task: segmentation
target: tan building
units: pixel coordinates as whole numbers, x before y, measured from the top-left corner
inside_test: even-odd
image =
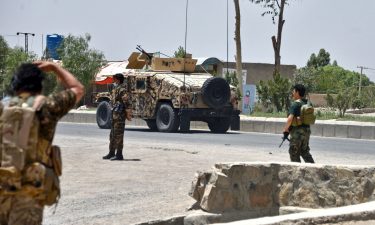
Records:
[[[270,80],[273,78],[274,64],[260,63],[251,63],[245,62],[242,63],[243,71],[246,75],[246,84],[258,84],[260,80]],[[202,72],[206,71],[213,74],[224,75],[227,67],[227,63],[220,60],[214,57],[208,58],[198,58],[196,70],[198,72]],[[281,75],[290,79],[293,79],[293,76],[296,70],[296,65],[281,65]],[[235,71],[236,67],[235,62],[228,62],[229,71]]]

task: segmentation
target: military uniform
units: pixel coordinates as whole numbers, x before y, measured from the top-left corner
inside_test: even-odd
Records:
[[[290,146],[289,150],[290,158],[292,162],[301,162],[300,157],[302,157],[305,162],[314,163],[314,161],[310,153],[309,141],[311,133],[310,126],[302,124],[298,119],[301,114],[301,109],[302,103],[298,101],[294,101],[290,107],[288,115],[292,114],[294,116],[290,132]],[[303,99],[301,100],[305,103],[307,103],[307,100]]]
[[[122,83],[112,90],[111,96],[112,102],[111,100],[112,108],[112,125],[110,135],[109,154],[102,158],[110,158],[115,156],[119,159],[123,158],[122,152],[123,150],[123,144],[124,134],[126,115],[126,110],[132,108],[130,97],[128,93],[128,87],[126,83]]]
[[[52,143],[57,123],[68,111],[74,107],[76,100],[75,94],[70,90],[66,90],[46,98],[39,111],[35,112],[37,117],[40,122],[39,128],[38,141],[37,140],[38,151],[43,151],[40,155],[47,156],[51,155]],[[15,195],[0,195],[0,225],[37,225],[42,223],[43,211],[46,200],[39,197],[41,196],[32,197],[24,195],[13,194]],[[50,159],[41,159],[40,161],[47,167],[53,167]],[[58,179],[56,175],[57,183]]]

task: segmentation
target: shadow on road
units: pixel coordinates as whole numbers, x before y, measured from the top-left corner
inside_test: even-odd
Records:
[[[141,159],[125,159],[122,161],[141,161]]]
[[[191,130],[188,132],[182,132],[176,131],[178,132],[172,132],[172,133],[189,134],[201,134],[199,133],[205,134],[203,133],[208,134],[218,135],[220,134],[213,133],[207,130]],[[137,128],[131,127],[133,128],[125,128],[125,130],[131,131],[142,132],[157,133],[161,133],[163,132],[154,131],[147,128]],[[236,135],[240,133],[228,131],[228,132],[224,134],[231,135]]]

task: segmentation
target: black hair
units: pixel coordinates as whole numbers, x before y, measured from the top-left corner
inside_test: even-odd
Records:
[[[11,83],[11,91],[13,92],[24,91],[34,93],[38,93],[42,91],[42,82],[44,78],[44,74],[43,73],[35,64],[29,63],[25,63],[18,67],[12,78]]]
[[[123,74],[119,73],[118,73],[113,76],[113,77],[117,79],[120,83],[121,85],[124,81],[124,77]]]
[[[299,93],[300,96],[303,97],[305,96],[306,89],[304,85],[300,84],[297,84],[293,86],[293,90],[294,90]]]

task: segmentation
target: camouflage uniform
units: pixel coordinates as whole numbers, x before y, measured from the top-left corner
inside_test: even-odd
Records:
[[[308,125],[298,125],[297,118],[298,117],[300,117],[302,104],[296,101],[292,103],[292,104],[289,111],[289,115],[291,114],[294,116],[293,121],[290,132],[290,146],[289,150],[290,158],[292,162],[301,162],[300,157],[301,157],[305,160],[303,161],[310,163],[314,163],[314,161],[310,153],[309,141],[311,133],[310,126]],[[303,100],[306,104],[306,100],[303,99],[302,102]]]
[[[41,109],[36,114],[40,122],[38,142],[38,149],[45,149],[45,155],[50,155],[51,146],[58,120],[62,118],[68,111],[74,107],[76,99],[75,94],[70,90],[66,90],[48,97],[47,97]],[[10,195],[0,195],[0,225],[38,225],[42,223],[44,205],[42,200],[23,195],[22,196],[16,195],[8,196]]]
[[[126,83],[122,83],[112,90],[111,100],[112,108],[112,125],[110,134],[109,155],[115,155],[122,158],[123,143],[125,125],[126,115],[125,109],[131,109],[131,104],[130,97],[128,94],[128,87]]]

